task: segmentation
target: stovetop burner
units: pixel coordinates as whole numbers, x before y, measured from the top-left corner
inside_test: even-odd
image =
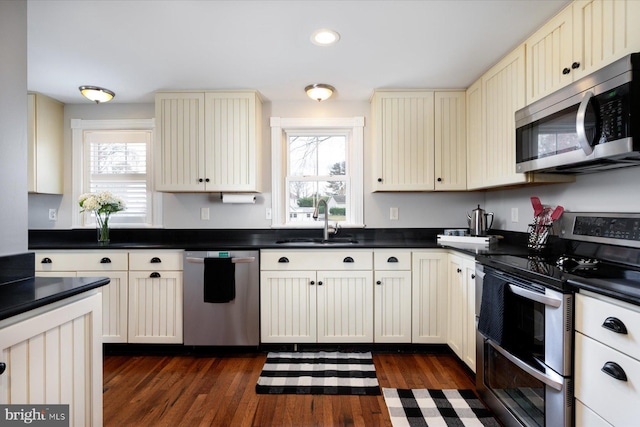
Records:
[[[586,258],[578,257],[570,255],[561,255],[556,261],[556,265],[562,270],[568,272],[582,271],[593,270],[597,269],[600,263],[599,259],[591,258]]]

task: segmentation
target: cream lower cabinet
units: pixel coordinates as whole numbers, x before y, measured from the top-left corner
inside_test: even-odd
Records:
[[[640,307],[610,298],[582,291],[575,296],[575,379],[576,425],[601,426],[628,426],[637,425],[640,417],[640,406],[629,403],[640,401],[640,318]]]
[[[183,294],[182,251],[151,251],[149,252],[130,252],[129,257],[129,265],[128,343],[156,343],[179,344],[183,342]]]
[[[102,296],[102,334],[104,343],[182,343],[182,305],[182,251],[170,250],[139,251],[99,250],[93,251],[69,250],[67,251],[36,251],[36,276],[73,277],[107,277],[112,281],[100,289]],[[155,273],[161,277],[149,277]]]
[[[373,265],[372,252],[368,250],[300,250],[296,251],[262,250],[261,255],[261,284],[260,288],[261,322],[261,342],[266,343],[302,343],[325,342],[338,343],[373,342]]]
[[[448,286],[447,265],[448,255],[447,251],[440,249],[426,250],[412,251],[412,303],[411,307],[412,317],[412,343],[431,344],[447,344],[447,334]]]
[[[471,369],[475,372],[476,331],[475,316],[475,262],[473,258],[457,254],[449,254],[449,280],[448,311],[448,326],[447,343],[456,354]]]
[[[102,335],[104,343],[126,343],[128,339],[127,333],[128,327],[128,255],[126,251],[113,250],[95,251],[68,251],[37,251],[35,255],[35,276],[64,277],[106,277],[110,278],[110,283],[99,290],[102,295]]]
[[[69,404],[69,418],[67,426],[102,426],[102,389],[101,298],[98,292],[89,291],[83,294],[63,300],[18,316],[0,321],[0,360],[6,364],[6,370],[0,377],[0,404]]]
[[[411,343],[411,296],[412,292],[411,283],[411,250],[395,249],[391,250],[374,250],[374,341],[382,343]]]

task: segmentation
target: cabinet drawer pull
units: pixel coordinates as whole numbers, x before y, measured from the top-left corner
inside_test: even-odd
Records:
[[[565,75],[569,74],[572,71],[568,68],[566,67],[562,70],[562,74]]]
[[[315,285],[315,282],[314,281],[310,281],[310,285]]]
[[[343,260],[344,263],[354,263],[354,261],[352,257],[345,257]]]
[[[280,259],[279,257],[278,263],[289,263],[289,259],[286,257],[281,257]]]
[[[52,262],[52,260],[50,258],[46,257],[41,260],[42,265],[43,264],[51,264]]]
[[[625,372],[621,366],[614,362],[608,361],[604,365],[601,369],[601,371],[615,379],[622,381],[627,381],[627,377]]]
[[[6,363],[2,362],[0,362],[0,375],[1,375],[5,372],[6,368]]]
[[[613,317],[608,317],[601,326],[606,329],[620,334],[629,334],[625,325],[620,319]]]
[[[157,257],[153,257],[150,261],[150,263],[161,263],[161,259]]]
[[[383,283],[380,281],[376,281],[376,285],[380,285]]]
[[[398,263],[398,259],[396,257],[392,256],[388,258],[387,262],[392,263]]]
[[[323,282],[322,281],[318,281],[318,286],[322,286],[323,284]]]
[[[149,277],[152,278],[159,278],[161,277],[160,273],[156,272],[152,272]]]
[[[107,257],[103,257],[100,261],[101,264],[106,264],[111,263],[111,262],[110,258]]]

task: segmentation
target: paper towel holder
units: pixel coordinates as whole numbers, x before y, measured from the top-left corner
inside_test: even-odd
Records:
[[[220,193],[220,198],[222,203],[233,204],[256,204],[256,194],[230,193]]]

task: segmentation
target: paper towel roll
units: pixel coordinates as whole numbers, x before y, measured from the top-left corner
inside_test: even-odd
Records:
[[[247,204],[255,204],[256,196],[252,194],[222,194],[222,203]]]

